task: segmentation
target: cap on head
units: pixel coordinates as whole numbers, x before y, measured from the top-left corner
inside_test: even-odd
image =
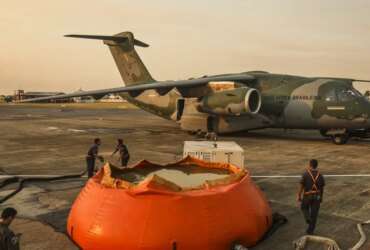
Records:
[[[318,166],[318,161],[315,159],[311,159],[310,162],[310,167],[314,169],[316,169]]]
[[[5,208],[2,212],[1,217],[3,220],[10,218],[14,218],[17,214],[17,210],[11,207],[9,207]]]

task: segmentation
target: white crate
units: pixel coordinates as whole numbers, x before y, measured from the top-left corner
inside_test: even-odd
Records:
[[[183,156],[185,157],[188,155],[203,160],[213,162],[230,163],[234,165],[239,167],[244,168],[244,151],[237,143],[230,141],[216,141],[218,142],[210,141],[185,141],[184,144]]]

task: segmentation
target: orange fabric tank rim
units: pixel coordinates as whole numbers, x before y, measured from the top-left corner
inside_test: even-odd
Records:
[[[128,192],[137,194],[150,191],[150,192],[169,193],[176,192],[177,195],[186,195],[191,191],[202,190],[201,193],[205,195],[207,190],[213,190],[220,186],[223,189],[232,187],[232,185],[225,185],[235,183],[243,179],[250,179],[248,171],[229,164],[207,162],[188,156],[187,157],[178,162],[165,165],[160,165],[144,160],[131,167],[129,170],[133,170],[143,168],[164,168],[169,169],[181,167],[184,168],[195,165],[200,168],[215,170],[224,170],[229,172],[227,177],[216,179],[218,180],[205,180],[205,182],[200,185],[193,186],[184,188],[168,180],[157,175],[148,176],[137,184],[118,178],[112,177],[112,171],[123,171],[128,169],[126,168],[120,168],[113,166],[108,163],[94,176],[93,180],[108,188],[117,188],[126,189]]]

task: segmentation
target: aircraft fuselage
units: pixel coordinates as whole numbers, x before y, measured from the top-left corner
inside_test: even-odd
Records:
[[[182,129],[192,131],[214,131],[218,133],[226,133],[270,127],[292,129],[343,129],[350,130],[370,128],[370,104],[368,100],[352,87],[352,81],[344,79],[328,78],[309,78],[297,76],[273,74],[262,72],[246,72],[257,79],[251,83],[235,83],[235,88],[246,86],[257,89],[261,95],[261,110],[256,114],[243,114],[217,115],[199,111],[199,98],[183,98],[179,92],[174,89],[162,96],[153,90],[148,90],[136,97],[132,97],[128,94],[122,94],[128,101],[149,112],[167,119],[175,120],[180,124]]]

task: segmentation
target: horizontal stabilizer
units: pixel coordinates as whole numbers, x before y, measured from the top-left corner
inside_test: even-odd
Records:
[[[72,34],[70,35],[65,35],[65,37],[79,38],[90,39],[101,40],[112,41],[118,43],[123,43],[128,41],[128,37],[122,36],[111,36],[93,35],[80,35]],[[134,40],[134,45],[142,47],[149,47],[149,45],[139,40],[135,39]]]

